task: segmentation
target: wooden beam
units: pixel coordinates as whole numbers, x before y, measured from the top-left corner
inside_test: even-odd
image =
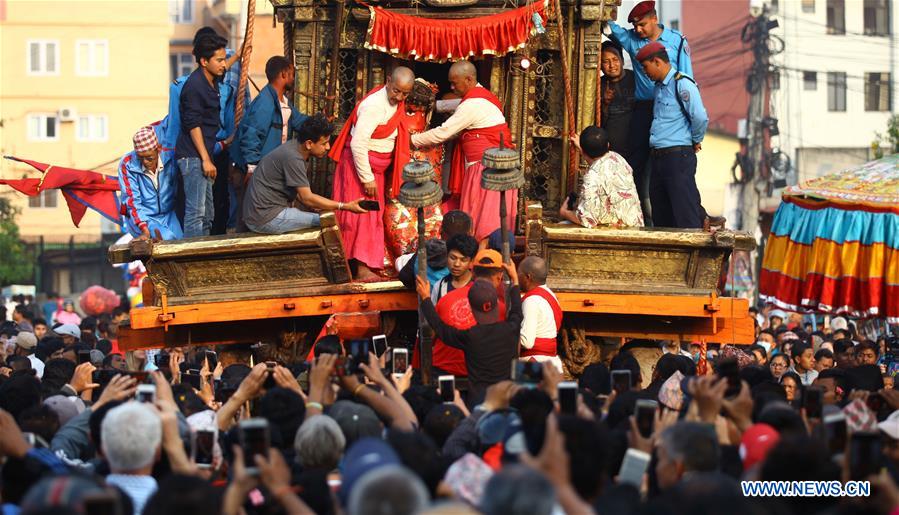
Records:
[[[688,318],[670,318],[635,315],[576,315],[577,319],[568,321],[584,328],[587,335],[617,338],[634,338],[660,340],[676,340],[688,342],[704,340],[713,343],[731,343],[745,345],[755,343],[754,325],[751,318],[735,319],[720,316],[713,325],[712,319]]]
[[[564,313],[628,314],[641,315],[711,318],[712,313],[705,308],[713,301],[709,296],[654,295],[634,294],[555,292]],[[718,297],[717,317],[732,317],[736,319],[749,318],[749,307],[748,300],[725,297]]]

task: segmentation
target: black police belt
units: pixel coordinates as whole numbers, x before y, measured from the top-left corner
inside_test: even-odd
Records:
[[[694,148],[691,146],[674,146],[670,147],[660,148],[655,148],[650,151],[653,156],[659,156],[677,152],[686,151],[694,152]]]

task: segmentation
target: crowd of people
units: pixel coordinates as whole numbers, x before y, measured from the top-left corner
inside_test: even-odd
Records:
[[[151,358],[143,351],[120,353],[115,342],[119,316],[85,317],[73,336],[61,322],[49,326],[36,316],[36,304],[17,304],[14,318],[0,328],[5,365],[0,368],[0,495],[3,513],[41,514],[300,513],[394,514],[711,513],[894,513],[899,506],[899,393],[892,389],[893,353],[899,343],[887,336],[871,341],[854,322],[838,316],[817,331],[798,314],[769,309],[757,314],[757,344],[742,349],[727,344],[702,354],[699,343],[630,341],[604,362],[590,365],[573,381],[566,381],[556,359],[536,353],[549,339],[540,338],[542,320],[527,329],[527,313],[545,307],[528,301],[546,300],[543,263],[533,260],[506,266],[484,249],[474,270],[458,265],[440,282],[457,285],[443,296],[424,279],[416,282],[424,312],[445,347],[462,352],[461,372],[446,384],[450,370],[435,368],[438,386],[426,386],[412,366],[402,371],[395,350],[324,335],[315,343],[307,362],[241,362],[203,346],[168,348]],[[748,497],[739,482],[750,481],[870,481],[869,496]],[[458,329],[443,322],[434,302],[466,289],[474,324]],[[465,233],[449,237],[450,262],[463,261],[477,248],[473,237]],[[493,278],[510,276],[509,296],[498,297]],[[458,288],[468,275],[481,278]],[[518,289],[531,293],[519,301]]]
[[[168,117],[139,130],[133,139],[135,149],[120,161],[120,187],[128,231],[137,238],[175,239],[224,233],[228,229],[276,234],[319,226],[319,212],[335,211],[347,257],[356,280],[369,281],[395,274],[395,261],[415,248],[416,213],[398,203],[403,167],[413,159],[430,161],[435,169],[435,180],[445,187],[443,202],[427,211],[430,235],[437,234],[443,213],[459,208],[473,219],[473,234],[482,249],[515,226],[519,191],[506,192],[508,227],[500,228],[499,193],[482,188],[483,158],[486,149],[514,145],[501,100],[479,83],[475,64],[460,60],[448,68],[449,91],[443,92],[402,65],[388,71],[385,84],[372,89],[357,103],[337,135],[330,116],[302,114],[289,102],[296,75],[291,61],[281,56],[270,57],[265,66],[268,83],[247,106],[245,115],[234,128],[239,54],[226,48],[226,40],[207,27],[196,32],[193,51],[198,68],[172,83]],[[589,166],[580,189],[561,204],[560,218],[587,227],[598,226],[700,228],[724,222],[706,215],[695,181],[696,159],[709,120],[692,74],[689,48],[683,35],[658,23],[654,1],[642,1],[627,15],[634,28],[627,30],[610,21],[608,40],[602,47],[602,124],[587,128],[570,143],[580,149]],[[332,159],[336,164],[330,198],[313,193],[309,175],[312,159]],[[623,52],[629,53],[634,69],[624,70]]]

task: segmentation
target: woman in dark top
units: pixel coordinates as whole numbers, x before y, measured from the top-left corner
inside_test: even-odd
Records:
[[[602,91],[602,113],[601,126],[608,134],[611,149],[628,159],[627,141],[634,101],[635,87],[635,79],[632,71],[624,69],[624,64],[620,47],[610,41],[602,44],[601,59],[601,67],[603,74],[601,81]]]

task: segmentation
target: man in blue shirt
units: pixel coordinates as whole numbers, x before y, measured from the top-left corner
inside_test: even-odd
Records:
[[[670,61],[678,71],[690,76],[693,74],[689,47],[685,37],[679,32],[659,24],[654,1],[644,1],[637,4],[628,15],[628,21],[635,27],[629,30],[622,27],[613,21],[608,22],[607,35],[618,44],[630,55],[636,79],[635,102],[628,140],[628,152],[624,155],[634,172],[635,184],[642,203],[644,204],[647,192],[646,169],[649,158],[649,133],[653,118],[653,99],[654,81],[646,75],[638,64],[636,57],[642,48],[653,42],[661,43],[667,51]]]
[[[665,46],[658,42],[652,42],[641,49],[636,58],[647,76],[655,81],[653,118],[649,141],[652,152],[652,175],[650,185],[650,195],[654,227],[703,228],[706,218],[695,179],[696,165],[696,154],[700,149],[708,124],[708,116],[701,99],[698,88],[692,78],[679,72],[669,61],[669,54]]]
[[[121,159],[119,166],[119,178],[121,203],[125,208],[124,226],[134,238],[149,239],[158,235],[164,240],[181,239],[182,229],[175,212],[175,201],[178,173],[171,149],[161,149],[154,128],[149,126],[140,129],[133,138],[134,151],[127,154]]]
[[[179,106],[181,129],[176,145],[175,154],[180,172],[185,199],[184,222],[184,237],[209,236],[213,218],[213,200],[212,187],[217,171],[213,159],[213,149],[220,126],[220,96],[216,81],[221,80],[226,68],[225,40],[218,36],[210,35],[199,38],[193,52],[199,66],[185,82],[180,95]]]

